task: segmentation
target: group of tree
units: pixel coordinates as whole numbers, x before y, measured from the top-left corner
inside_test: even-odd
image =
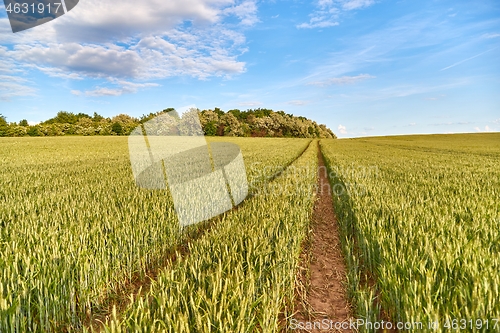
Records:
[[[324,125],[303,117],[299,117],[280,111],[259,108],[244,111],[233,109],[225,112],[218,108],[211,110],[197,110],[199,118],[205,135],[212,136],[270,137],[332,138],[336,138],[334,133]],[[178,115],[172,107],[155,113],[150,113],[139,118],[132,117],[125,114],[120,114],[111,118],[102,116],[94,112],[93,116],[83,113],[75,113],[63,111],[58,112],[56,116],[39,124],[29,125],[27,120],[22,120],[17,123],[8,123],[4,117],[0,115],[0,136],[9,136],[14,137],[29,136],[94,135],[128,135],[138,126],[168,112],[171,115]]]

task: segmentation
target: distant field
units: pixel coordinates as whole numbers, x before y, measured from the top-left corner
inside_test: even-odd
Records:
[[[345,250],[350,268],[349,280],[351,296],[356,300],[358,316],[375,319],[380,317],[380,306],[393,322],[439,322],[439,329],[424,331],[442,332],[461,327],[463,331],[491,332],[500,331],[500,251],[500,133],[481,134],[384,137],[346,140],[322,140],[322,146],[335,184],[343,184],[350,191],[343,191],[343,186],[334,187],[338,195],[335,208],[344,232]],[[415,327],[409,331],[417,331]]]

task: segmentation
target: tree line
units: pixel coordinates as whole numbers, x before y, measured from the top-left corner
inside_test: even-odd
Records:
[[[263,108],[245,110],[233,109],[225,112],[218,107],[211,110],[197,110],[203,130],[207,136],[271,137],[329,138],[336,138],[334,133],[324,125],[303,117]],[[120,114],[111,118],[102,116],[94,112],[93,116],[83,113],[76,113],[61,111],[54,117],[36,125],[29,125],[26,119],[16,122],[8,123],[4,117],[0,114],[0,136],[16,137],[29,136],[96,135],[128,135],[139,125],[167,112],[176,111],[172,108],[168,108],[161,111],[147,114],[137,118],[124,114]]]

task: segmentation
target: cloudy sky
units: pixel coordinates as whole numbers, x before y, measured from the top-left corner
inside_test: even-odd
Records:
[[[438,0],[431,1],[345,0],[289,1],[217,0],[153,0],[145,1],[81,0],[74,9],[58,19],[23,32],[12,33],[4,6],[0,6],[0,112],[11,122],[27,119],[32,123],[53,117],[60,110],[110,116],[122,113],[138,116],[168,108],[194,104],[201,109],[219,107],[225,110],[264,107],[304,116],[326,124],[340,137],[424,133],[500,131],[500,2],[493,0],[476,1]]]

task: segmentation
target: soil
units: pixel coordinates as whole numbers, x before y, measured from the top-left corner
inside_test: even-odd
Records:
[[[346,278],[346,268],[340,242],[339,230],[333,206],[332,192],[324,166],[324,161],[321,153],[318,149],[318,164],[319,168],[317,197],[314,208],[311,225],[312,233],[308,242],[306,242],[301,260],[303,266],[309,264],[308,268],[302,268],[298,278],[300,287],[298,289],[298,299],[295,304],[298,311],[293,317],[296,327],[288,326],[289,331],[302,332],[354,332],[350,329],[343,329],[334,323],[349,323],[350,319],[354,320],[351,315],[351,307],[345,290]],[[316,329],[307,327],[308,321],[311,325],[316,323]]]

